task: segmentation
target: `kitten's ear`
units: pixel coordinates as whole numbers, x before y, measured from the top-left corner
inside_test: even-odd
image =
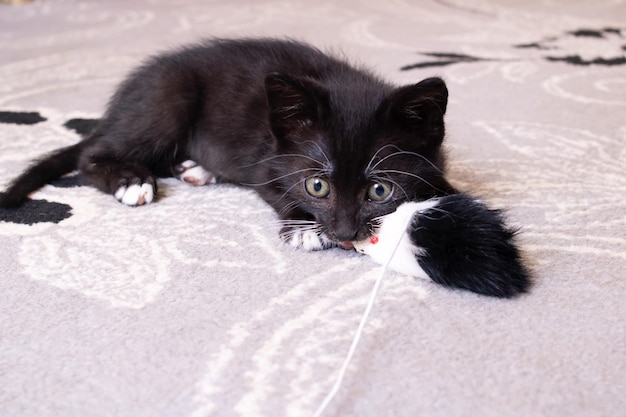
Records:
[[[265,79],[265,88],[270,110],[269,119],[271,129],[275,136],[280,139],[284,138],[289,132],[311,126],[320,121],[328,99],[328,94],[324,87],[311,80],[293,77],[288,75],[277,73],[269,73]]]
[[[446,111],[448,96],[448,90],[443,80],[439,78],[428,78],[416,84],[397,88],[386,100],[382,107],[387,123],[416,133],[426,146],[439,146],[443,140],[444,132],[444,115]]]

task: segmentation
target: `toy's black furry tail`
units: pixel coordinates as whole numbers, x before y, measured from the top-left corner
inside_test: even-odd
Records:
[[[54,180],[77,169],[78,165],[78,161],[85,143],[81,142],[76,144],[56,151],[36,162],[23,173],[13,181],[6,191],[0,194],[0,207],[5,208],[16,208],[23,204],[27,199],[28,195]]]
[[[514,241],[517,230],[507,227],[500,211],[490,209],[480,201],[466,194],[456,194],[442,198],[436,206],[416,215],[410,230],[410,236],[414,243],[425,250],[418,258],[418,263],[434,282],[447,286],[460,288],[486,295],[500,297],[512,297],[527,290],[530,285],[529,273],[522,262],[521,255]]]

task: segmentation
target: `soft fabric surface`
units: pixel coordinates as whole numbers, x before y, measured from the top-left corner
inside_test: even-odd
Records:
[[[446,78],[450,91],[447,144],[450,155],[449,176],[455,186],[484,198],[492,207],[507,208],[509,223],[523,228],[519,241],[535,277],[531,292],[514,300],[500,300],[448,289],[392,273],[386,276],[361,342],[340,391],[325,416],[626,416],[626,238],[626,5],[622,0],[568,1],[308,1],[36,1],[19,6],[0,5],[0,183],[4,186],[41,153],[78,141],[80,136],[63,125],[70,119],[99,117],[117,83],[149,54],[206,37],[291,36],[367,65],[396,83],[413,83],[433,74]],[[227,185],[196,188],[171,180],[162,181],[160,201],[147,207],[129,208],[70,177],[41,190],[20,212],[0,212],[0,415],[5,416],[310,416],[328,392],[350,344],[379,269],[369,258],[340,249],[313,253],[294,251],[279,242],[274,212],[250,190]]]

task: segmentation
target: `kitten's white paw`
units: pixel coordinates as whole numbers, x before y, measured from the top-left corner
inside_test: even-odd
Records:
[[[124,204],[131,206],[138,206],[151,203],[154,198],[154,190],[151,184],[145,183],[143,184],[136,184],[128,186],[121,186],[114,195],[116,199]]]
[[[287,242],[291,246],[297,249],[302,249],[306,251],[316,251],[328,248],[332,246],[332,241],[324,234],[319,235],[318,233],[308,230],[296,230],[291,235]]]
[[[175,170],[178,174],[178,178],[183,182],[197,186],[200,186],[208,184],[215,184],[217,181],[216,177],[210,172],[205,169],[194,161],[190,160],[186,160],[180,164],[175,166]]]

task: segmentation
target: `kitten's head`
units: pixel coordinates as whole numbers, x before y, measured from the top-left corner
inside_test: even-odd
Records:
[[[441,146],[444,136],[444,119],[448,93],[444,82],[438,78],[429,78],[417,84],[394,89],[369,77],[341,77],[340,82],[333,85],[331,80],[323,83],[307,78],[298,78],[280,74],[271,74],[266,77],[265,86],[270,108],[269,123],[277,142],[278,157],[272,159],[272,186],[277,194],[273,204],[283,219],[302,218],[315,221],[329,238],[337,243],[365,239],[371,232],[375,219],[395,210],[401,203],[449,194],[454,190],[443,177],[443,153]]]

